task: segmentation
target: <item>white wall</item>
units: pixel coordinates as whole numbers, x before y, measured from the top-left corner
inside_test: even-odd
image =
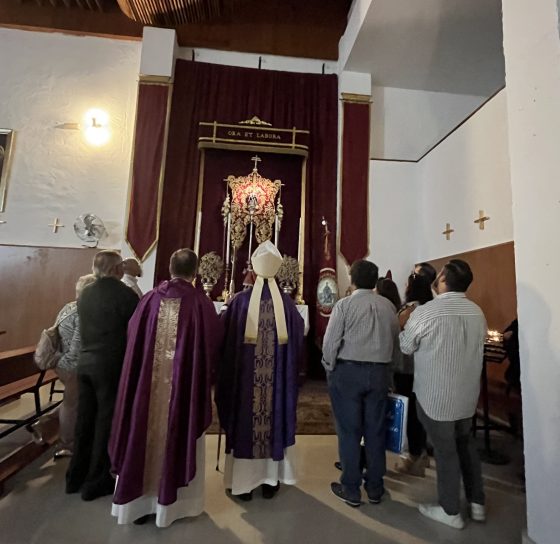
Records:
[[[80,247],[81,243],[72,230],[75,217],[85,212],[95,213],[102,218],[109,232],[109,237],[102,242],[103,247],[120,247],[122,241],[139,66],[140,43],[121,40],[24,31],[0,28],[0,65],[2,69],[0,80],[0,127],[16,130],[5,212],[0,217],[7,222],[0,225],[0,244],[8,244]],[[98,149],[86,143],[80,131],[55,129],[55,125],[67,122],[81,122],[86,111],[94,106],[103,109],[110,115],[111,141]],[[54,234],[48,225],[56,216],[66,226]]]
[[[373,90],[371,157],[376,159],[417,160],[442,138],[458,125],[483,103],[486,98],[477,96],[376,86]]]
[[[513,199],[514,236],[516,248],[517,293],[520,330],[521,378],[522,383],[528,527],[529,537],[538,544],[557,544],[560,539],[560,465],[557,460],[560,449],[560,297],[558,289],[560,262],[557,240],[560,229],[560,185],[558,178],[560,127],[560,73],[557,62],[560,57],[559,14],[556,0],[541,0],[537,2],[503,2],[504,44],[508,93],[509,144],[511,152],[511,176]]]
[[[513,239],[511,188],[510,184],[506,93],[504,89],[461,127],[421,161],[419,177],[420,199],[418,203],[421,211],[416,231],[418,238],[418,260],[426,260],[499,244]],[[491,219],[486,222],[485,230],[481,230],[473,222],[478,216],[479,210],[483,210]],[[442,233],[448,221],[455,230],[448,242]]]
[[[369,185],[370,215],[369,219],[370,229],[370,259],[377,264],[381,275],[385,274],[390,269],[402,296],[407,278],[416,259],[418,237],[415,226],[419,212],[418,207],[418,165],[414,163],[407,163],[376,161],[370,161],[370,180]]]
[[[382,274],[390,267],[400,290],[414,263],[499,244],[513,239],[507,132],[506,92],[502,91],[438,147],[418,163],[370,161],[370,258],[379,265]],[[482,232],[473,222],[480,208],[491,217]],[[456,231],[448,242],[441,233],[448,221]]]

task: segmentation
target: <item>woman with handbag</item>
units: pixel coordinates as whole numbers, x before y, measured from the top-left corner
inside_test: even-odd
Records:
[[[394,372],[394,382],[396,393],[409,397],[407,425],[408,454],[401,457],[395,468],[397,472],[419,476],[425,476],[425,470],[429,465],[429,459],[427,453],[427,440],[426,433],[417,415],[416,408],[416,397],[413,391],[414,371],[414,363],[413,356],[403,354]],[[413,312],[417,307],[433,299],[431,284],[433,280],[431,274],[422,274],[415,270],[408,278],[405,294],[405,303],[398,313],[399,323],[402,330]]]
[[[85,287],[96,280],[92,273],[79,278],[76,287],[76,300],[68,303],[61,309],[56,319],[55,323],[60,341],[59,347],[61,355],[54,369],[64,386],[64,394],[63,401],[53,413],[48,414],[31,425],[30,430],[36,443],[43,443],[41,428],[43,423],[53,418],[57,418],[59,422],[59,440],[53,458],[71,457],[72,453],[78,401],[77,374],[77,366],[81,346],[79,320],[77,309],[77,300]]]

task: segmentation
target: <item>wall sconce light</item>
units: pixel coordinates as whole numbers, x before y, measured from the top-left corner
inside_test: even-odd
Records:
[[[92,109],[85,114],[83,126],[85,130],[85,135],[86,141],[92,145],[97,146],[101,146],[107,143],[110,138],[110,131],[108,127],[109,121],[108,114],[102,110],[98,109]]]
[[[83,123],[71,123],[69,122],[56,125],[55,128],[67,130],[82,130],[84,133],[84,137],[89,144],[99,147],[107,143],[110,138],[109,121],[109,117],[107,113],[100,109],[91,109],[85,114]]]

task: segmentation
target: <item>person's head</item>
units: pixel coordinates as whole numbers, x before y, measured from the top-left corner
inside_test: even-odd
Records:
[[[416,265],[414,269],[415,274],[423,276],[427,278],[430,284],[434,282],[436,278],[437,274],[436,270],[431,264],[426,262],[423,262]]]
[[[408,280],[405,292],[405,302],[418,302],[419,304],[423,304],[433,299],[433,295],[431,287],[432,281],[430,281],[428,277],[417,273],[412,273],[408,278]]]
[[[95,275],[93,274],[86,274],[88,275],[81,276],[78,280],[76,284],[76,298],[77,300],[80,296],[84,288],[92,283],[97,279]]]
[[[397,286],[391,279],[387,278],[381,278],[377,281],[376,288],[377,293],[392,302],[397,311],[401,306],[401,301]]]
[[[128,258],[123,261],[123,265],[124,273],[131,276],[140,277],[142,276],[142,268],[140,264],[136,259],[132,258]]]
[[[458,259],[453,259],[446,263],[436,278],[434,287],[437,293],[439,294],[447,292],[466,292],[473,280],[473,275],[469,265],[465,261]]]
[[[96,278],[113,277],[121,279],[123,275],[123,271],[122,258],[118,252],[110,250],[102,250],[95,255],[93,262],[93,273]]]
[[[378,278],[378,267],[372,262],[365,260],[358,260],[353,263],[350,269],[350,274],[352,285],[357,289],[369,289],[373,290],[376,286]]]
[[[190,249],[184,248],[175,251],[172,255],[170,260],[169,271],[172,278],[180,278],[191,282],[195,277],[198,269],[198,258],[195,252]]]

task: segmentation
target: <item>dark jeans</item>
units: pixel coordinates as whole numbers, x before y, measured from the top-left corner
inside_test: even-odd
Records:
[[[467,501],[479,504],[485,504],[480,459],[472,435],[472,417],[455,421],[436,421],[427,416],[419,403],[417,402],[418,415],[426,430],[434,449],[434,454],[436,461],[438,495],[439,503],[448,515],[457,515],[460,511],[460,481],[462,476]]]
[[[74,441],[74,452],[66,476],[67,490],[73,492],[80,490],[97,492],[104,489],[111,485],[110,464],[108,449],[113,414],[120,375],[119,369],[111,369],[106,371],[86,372],[78,370],[78,413]]]
[[[388,387],[388,368],[386,364],[365,363],[339,360],[333,371],[328,374],[329,391],[336,424],[339,446],[339,455],[342,466],[341,484],[346,495],[350,498],[359,500],[362,475],[360,464],[360,441],[364,437],[367,469],[365,479],[365,489],[369,496],[380,496],[383,491],[383,479],[386,469],[385,449],[386,445],[386,410]]]
[[[394,373],[394,381],[396,392],[409,398],[407,424],[407,434],[409,453],[413,456],[420,456],[426,449],[426,432],[422,424],[418,418],[416,406],[416,396],[413,392],[413,385],[414,377],[412,374]]]

